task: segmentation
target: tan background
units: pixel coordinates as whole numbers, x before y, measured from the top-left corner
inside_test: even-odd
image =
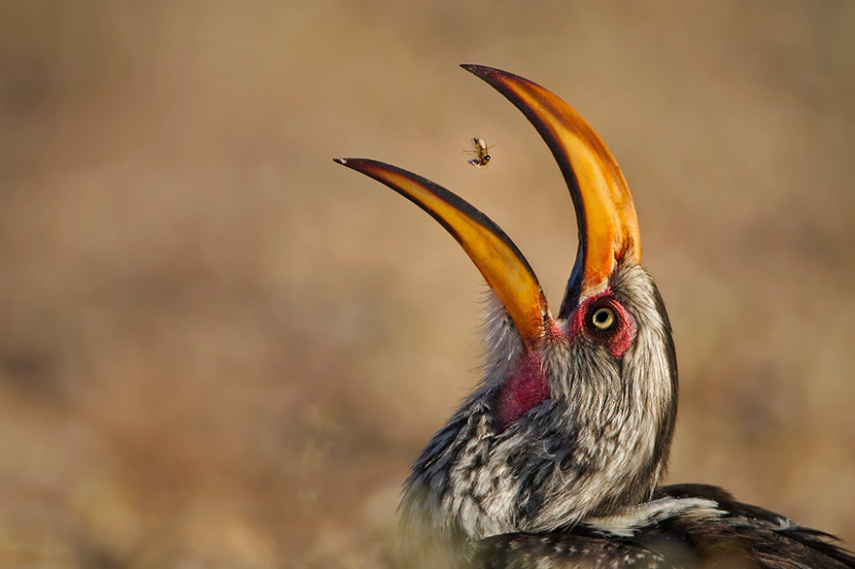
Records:
[[[709,482],[855,542],[855,159],[855,3],[733,0],[703,3],[564,2],[549,7],[520,2],[150,2],[6,0],[0,13],[0,565],[40,567],[360,567],[382,562],[406,465],[477,379],[480,276],[456,245],[432,220],[392,192],[329,161],[334,155],[375,157],[413,170],[457,191],[501,224],[528,256],[554,303],[558,303],[576,246],[572,207],[547,149],[521,115],[489,87],[455,66],[464,61],[498,66],[541,82],[577,107],[612,147],[635,193],[648,265],[665,296],[676,331],[682,382],[680,415],[670,480]],[[489,169],[468,167],[461,151],[475,134],[495,145]]]

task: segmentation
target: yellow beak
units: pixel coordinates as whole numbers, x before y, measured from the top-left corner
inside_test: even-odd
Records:
[[[640,236],[634,205],[625,179],[612,154],[591,127],[572,107],[548,90],[524,78],[493,68],[474,65],[461,66],[489,83],[519,108],[536,128],[552,151],[570,191],[576,211],[579,234],[577,257],[559,317],[567,317],[580,300],[604,290],[617,262],[626,258],[640,264]]]
[[[551,321],[545,297],[534,273],[525,258],[508,236],[492,221],[466,201],[431,181],[399,168],[373,160],[348,158],[335,161],[378,180],[418,205],[440,223],[462,246],[508,311],[527,349],[531,351],[537,348]]]

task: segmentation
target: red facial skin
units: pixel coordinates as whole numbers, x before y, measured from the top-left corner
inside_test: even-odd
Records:
[[[615,359],[620,360],[632,344],[636,334],[636,324],[634,319],[615,298],[611,292],[609,290],[586,299],[573,315],[569,325],[568,335],[572,338],[577,337],[580,333],[590,340],[603,344]],[[617,319],[617,323],[613,329],[607,332],[603,332],[596,329],[591,322],[591,316],[596,309],[606,305],[613,310]]]
[[[531,409],[539,405],[549,397],[549,390],[541,359],[538,354],[525,354],[517,359],[512,373],[501,389],[498,406],[496,414],[499,430],[503,431],[510,424],[514,422]]]
[[[632,344],[636,334],[636,324],[634,319],[615,298],[608,290],[585,300],[569,321],[566,334],[553,325],[552,335],[570,342],[581,335],[593,342],[601,343],[615,359],[620,360]],[[543,368],[541,355],[528,353],[519,357],[514,364],[512,373],[501,389],[496,412],[497,426],[501,432],[527,412],[545,401],[549,396],[549,389],[546,375]],[[591,321],[593,311],[605,306],[611,308],[617,321],[613,328],[607,331],[598,330]]]

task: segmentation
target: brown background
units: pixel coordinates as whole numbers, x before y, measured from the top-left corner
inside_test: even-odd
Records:
[[[375,157],[419,172],[457,191],[497,221],[526,253],[556,305],[576,248],[571,203],[548,151],[522,116],[489,87],[455,66],[466,61],[496,66],[531,78],[560,94],[587,117],[616,154],[636,196],[648,269],[656,276],[674,323],[681,373],[681,406],[670,480],[708,482],[855,542],[855,203],[855,4],[844,0],[808,3],[772,0],[699,3],[564,2],[558,8],[492,1],[378,2],[150,2],[6,0],[0,13],[0,565],[40,567],[365,567],[382,564],[399,488],[411,459],[477,379],[480,276],[453,241],[431,219],[390,191],[329,161],[334,155]],[[472,135],[494,144],[490,168],[476,171],[461,152]]]

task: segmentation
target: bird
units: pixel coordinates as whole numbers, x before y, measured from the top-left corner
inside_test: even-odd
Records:
[[[666,471],[677,417],[678,381],[676,354],[665,304],[651,275],[642,267],[639,223],[626,179],[607,146],[576,110],[548,89],[519,76],[484,65],[461,66],[490,85],[525,115],[552,152],[571,195],[579,231],[576,256],[560,307],[554,317],[536,275],[518,247],[498,225],[458,195],[417,174],[373,159],[335,158],[338,163],[377,180],[416,204],[444,227],[462,247],[488,284],[484,371],[481,380],[413,462],[399,507],[405,566],[508,569],[611,568],[668,568],[745,567],[774,569],[855,568],[855,557],[832,535],[799,525],[782,515],[738,501],[719,487],[697,484],[659,485]]]

